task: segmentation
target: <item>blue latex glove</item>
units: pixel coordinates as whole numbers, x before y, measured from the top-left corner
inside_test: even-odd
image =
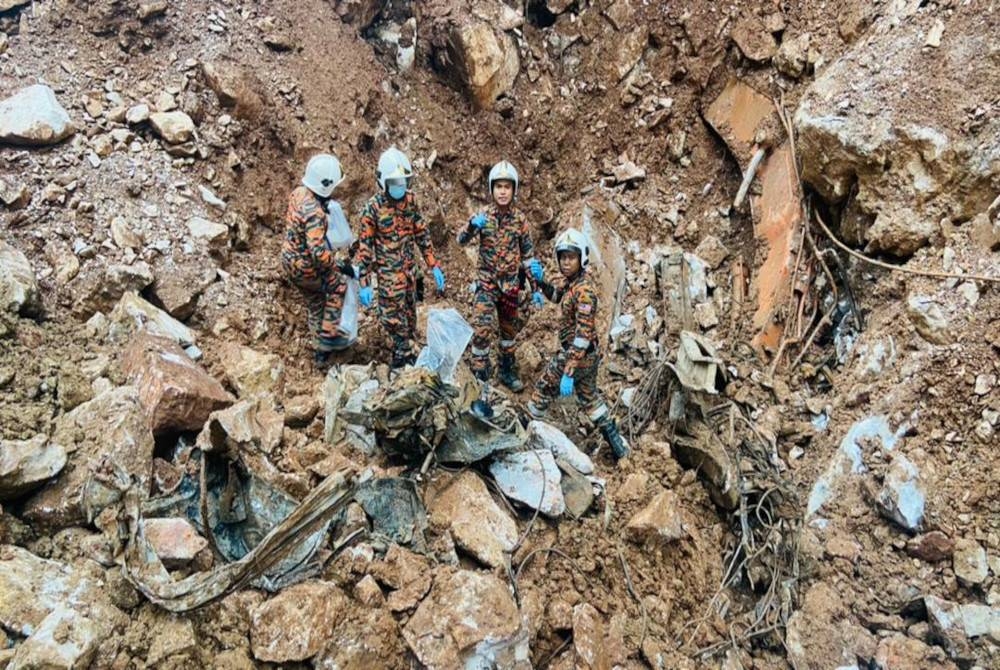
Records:
[[[564,374],[561,379],[560,384],[560,396],[565,397],[572,395],[574,390],[574,378]]]
[[[544,301],[542,292],[538,291],[535,291],[532,296],[533,303],[536,307],[540,308],[544,306]]]
[[[435,266],[433,269],[433,274],[437,288],[439,293],[443,293],[445,288],[445,279],[444,274],[440,267]]]
[[[487,220],[485,213],[480,212],[474,215],[470,221],[470,225],[474,228],[478,230],[482,230],[486,224]]]
[[[530,263],[530,271],[532,275],[536,281],[542,281],[544,276],[542,264],[536,259],[532,259]]]
[[[373,290],[370,286],[366,286],[360,288],[360,301],[362,306],[366,308],[372,304],[373,300]]]

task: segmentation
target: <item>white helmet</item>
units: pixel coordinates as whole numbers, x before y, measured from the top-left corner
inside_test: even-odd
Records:
[[[382,153],[379,159],[376,175],[379,186],[383,191],[387,188],[386,181],[392,179],[410,179],[413,173],[410,161],[405,154],[393,146]]]
[[[560,234],[556,240],[555,249],[556,262],[558,263],[558,254],[562,251],[576,251],[580,256],[581,269],[588,267],[590,252],[587,237],[579,231],[573,228],[569,228]]]
[[[321,198],[328,198],[332,193],[337,185],[343,181],[344,177],[340,164],[337,158],[329,154],[316,154],[309,160],[301,183]]]
[[[492,167],[489,173],[488,180],[488,186],[490,194],[492,194],[494,182],[504,180],[513,181],[514,195],[516,195],[519,183],[519,176],[515,167],[509,162],[505,160],[501,160]]]

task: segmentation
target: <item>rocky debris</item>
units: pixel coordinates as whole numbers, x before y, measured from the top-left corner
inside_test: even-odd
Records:
[[[164,613],[156,617],[155,625],[151,626],[152,637],[145,661],[149,667],[191,667],[196,661],[193,655],[198,646],[192,621],[170,614]]]
[[[286,425],[293,427],[302,427],[307,425],[311,422],[318,412],[319,408],[319,401],[314,395],[299,395],[288,399],[284,402],[285,418]]]
[[[348,608],[348,600],[341,590],[334,584],[322,581],[307,581],[287,588],[258,607],[253,613],[250,634],[252,652],[255,658],[261,661],[280,663],[306,660],[316,655],[325,645],[331,624],[341,619]]]
[[[126,112],[126,121],[132,125],[143,123],[149,120],[151,112],[149,105],[144,103],[131,106]]]
[[[520,619],[517,607],[505,583],[492,575],[465,570],[443,571],[435,578],[433,588],[403,628],[403,637],[421,664],[433,669],[480,666],[466,664],[491,646],[514,637],[520,628]]]
[[[438,54],[437,58],[450,82],[459,89],[465,91],[479,109],[491,109],[496,100],[512,88],[520,69],[520,60],[516,45],[511,37],[505,33],[499,33],[488,23],[481,21],[473,21],[451,26],[447,40],[446,55]]]
[[[156,134],[168,144],[179,145],[191,140],[195,131],[195,123],[188,114],[180,111],[172,111],[170,112],[155,112],[150,114],[149,119],[150,124]]]
[[[638,543],[667,544],[688,536],[680,499],[674,491],[667,490],[659,493],[641,510],[630,519],[626,527],[626,531],[631,539]]]
[[[699,243],[694,252],[695,256],[704,261],[708,268],[714,270],[718,268],[729,255],[728,249],[723,244],[715,235],[706,235]]]
[[[109,333],[114,341],[124,342],[136,331],[146,331],[152,335],[169,338],[183,347],[188,347],[195,343],[195,335],[188,327],[168,314],[144,300],[134,292],[124,294],[109,316]]]
[[[431,587],[432,579],[431,563],[423,556],[395,544],[389,546],[383,561],[372,563],[369,568],[372,575],[380,582],[392,590],[387,599],[387,605],[390,611],[401,612],[412,609],[428,592]]]
[[[871,658],[875,652],[876,644],[875,638],[864,628],[850,621],[841,598],[835,590],[825,583],[819,582],[812,585],[805,594],[801,608],[792,615],[788,622],[785,642],[789,661],[793,667],[805,670],[817,670],[830,667],[855,667],[859,658]]]
[[[794,79],[802,76],[808,64],[815,62],[815,58],[811,58],[810,48],[811,44],[811,35],[806,32],[793,38],[785,37],[774,58],[775,67],[783,74]]]
[[[863,233],[869,251],[908,257],[938,234],[940,220],[965,221],[983,211],[996,194],[996,183],[1000,177],[999,126],[994,118],[970,135],[962,122],[971,110],[989,108],[1000,89],[987,61],[965,47],[969,44],[989,44],[994,27],[974,16],[973,10],[965,8],[954,17],[966,27],[962,39],[943,43],[929,68],[923,38],[924,22],[908,21],[894,29],[892,40],[861,40],[823,71],[802,98],[795,116],[803,178],[829,203],[840,203],[856,192],[851,204],[869,223]],[[898,72],[914,72],[910,85],[932,104],[922,104],[898,86]],[[866,73],[859,84],[859,67]]]
[[[263,109],[264,101],[257,82],[236,64],[222,61],[202,63],[202,69],[206,82],[211,90],[216,94],[222,107],[233,110],[238,117],[250,119],[256,118]]]
[[[489,467],[491,473],[501,490],[507,497],[539,510],[544,514],[551,517],[557,517],[565,511],[565,503],[560,485],[561,473],[550,450],[535,450],[503,454],[491,463]]]
[[[31,192],[25,184],[9,182],[7,180],[0,178],[0,202],[11,210],[16,210],[24,208],[30,203],[31,197]]]
[[[201,429],[211,413],[230,404],[234,401],[218,381],[209,375],[187,356],[182,348],[171,339],[146,333],[138,333],[123,354],[122,368],[130,382],[139,389],[139,398],[149,418],[151,429],[155,435],[176,431]]]
[[[221,211],[225,211],[227,208],[227,203],[217,196],[213,191],[202,185],[198,185],[197,189],[202,200],[204,203]],[[191,225],[189,222],[189,230],[193,230]],[[203,238],[208,236],[206,235],[202,235]]]
[[[263,398],[252,398],[238,401],[229,407],[211,413],[198,436],[196,443],[201,450],[249,455],[249,450],[259,453],[272,454],[282,442],[284,417],[275,409],[271,400]]]
[[[562,491],[567,513],[574,518],[581,518],[591,506],[595,498],[593,482],[564,460],[557,459],[557,463],[562,473],[560,485]]]
[[[751,61],[762,62],[770,60],[777,52],[777,44],[773,36],[759,17],[752,15],[739,20],[734,27],[730,35],[742,54]]]
[[[124,217],[117,216],[112,219],[110,227],[112,238],[116,245],[121,249],[131,248],[132,249],[142,249],[144,243],[142,237],[133,231]]]
[[[987,635],[996,644],[1000,639],[1000,610],[979,604],[959,604],[933,596],[925,596],[923,600],[931,635],[934,640],[941,643],[952,658],[957,660],[962,667],[966,667],[973,656],[970,639]]]
[[[61,471],[67,462],[66,450],[62,446],[50,442],[46,435],[40,434],[28,440],[0,440],[0,501],[12,500],[40,486]]]
[[[131,479],[139,491],[148,491],[151,481],[154,440],[136,389],[129,385],[109,389],[58,418],[51,438],[52,442],[63,446],[70,455],[67,465],[56,479],[30,498],[24,505],[24,518],[42,527],[54,529],[83,523],[88,514],[96,515],[102,508],[118,499],[123,476],[126,484]]]
[[[65,669],[87,667],[94,658],[100,644],[116,630],[125,626],[129,620],[108,598],[105,585],[100,581],[67,564],[40,558],[19,547],[7,545],[0,547],[0,618],[5,629],[26,638],[15,650],[8,668],[54,668]]]
[[[912,295],[907,299],[906,308],[907,315],[919,335],[929,343],[937,345],[946,345],[951,343],[954,339],[949,322],[938,303],[931,298],[920,295]]]
[[[229,229],[226,225],[210,221],[201,217],[194,216],[188,222],[188,230],[191,238],[197,242],[205,244],[209,249],[216,250],[221,250],[228,247],[229,237]]]
[[[227,343],[220,349],[220,362],[225,373],[225,379],[235,391],[238,397],[244,399],[267,394],[281,395],[284,384],[284,365],[279,356],[275,354],[263,354],[251,348],[234,343]]]
[[[189,319],[194,313],[202,293],[218,279],[218,269],[208,257],[198,256],[192,259],[185,258],[179,265],[171,261],[159,268],[156,279],[149,289],[151,296],[173,317],[180,320]]]
[[[433,524],[449,530],[456,545],[483,563],[494,568],[507,565],[506,555],[513,550],[518,537],[517,525],[507,512],[494,501],[482,479],[473,471],[468,470],[461,473],[445,484],[429,504],[430,519]]]
[[[980,213],[973,220],[971,224],[971,236],[974,242],[983,248],[992,251],[1000,250],[1000,215],[992,215],[985,213]]]
[[[955,545],[954,541],[942,532],[934,530],[924,534],[918,535],[908,541],[906,545],[907,554],[927,562],[937,562],[951,558],[954,552]]]
[[[0,239],[0,309],[14,314],[35,315],[41,310],[41,301],[37,283],[34,272],[26,256],[18,249]]]
[[[955,543],[953,557],[953,570],[960,583],[969,586],[976,586],[982,584],[987,578],[989,569],[985,549],[975,540],[960,537]]]
[[[919,530],[923,520],[926,493],[920,481],[920,474],[916,465],[902,454],[895,454],[877,498],[877,505],[884,515],[905,529],[912,532]]]
[[[958,666],[949,661],[940,647],[931,647],[920,640],[898,633],[894,633],[881,639],[875,653],[874,659],[875,667],[884,668],[888,670],[911,668],[920,668],[928,670],[957,670]]]
[[[550,451],[557,460],[563,460],[585,476],[594,473],[594,465],[590,458],[575,445],[564,433],[554,426],[543,421],[533,420],[528,424],[528,435],[526,444],[533,449]]]
[[[581,603],[572,608],[573,651],[575,655],[575,664],[571,667],[593,670],[622,667],[626,665],[628,655],[623,638],[623,627],[613,619],[609,626],[595,607],[588,603]]]
[[[372,575],[367,575],[355,584],[353,592],[355,599],[369,607],[377,608],[385,603],[385,598],[380,586]]]
[[[141,291],[153,283],[155,276],[149,264],[144,261],[137,261],[130,265],[118,264],[108,266],[102,275],[89,277],[88,285],[74,307],[74,313],[81,318],[86,318],[97,312],[106,312],[112,309],[126,293]]]
[[[76,130],[68,114],[58,102],[52,89],[41,83],[24,88],[0,102],[0,143],[29,146],[43,146],[55,144],[74,134]]]
[[[208,541],[199,535],[187,518],[174,518],[149,518],[143,520],[143,532],[156,554],[166,567],[171,568],[182,567],[194,559],[197,554],[208,546]]]
[[[608,185],[621,184],[631,184],[646,180],[646,170],[629,159],[627,155],[624,155],[619,158],[619,163],[612,168],[611,175],[613,182]]]
[[[372,25],[383,9],[386,0],[336,0],[335,9],[341,20],[356,27],[359,31],[363,31]]]

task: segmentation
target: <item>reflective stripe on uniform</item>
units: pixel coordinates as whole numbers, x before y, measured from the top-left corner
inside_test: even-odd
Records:
[[[515,342],[514,340],[500,340],[499,344],[500,344],[501,347],[510,347],[514,346]]]
[[[580,349],[588,349],[590,345],[590,340],[580,337],[575,337],[572,342],[572,345]]]
[[[590,413],[589,418],[592,422],[596,423],[607,415],[609,411],[607,406],[605,403],[601,403],[599,406]]]
[[[484,356],[490,353],[489,349],[482,349],[475,347],[471,347],[471,351],[474,356]]]

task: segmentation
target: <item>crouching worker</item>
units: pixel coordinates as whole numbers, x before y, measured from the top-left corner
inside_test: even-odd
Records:
[[[536,304],[541,305],[542,297],[536,290],[536,282],[543,278],[541,263],[536,259],[527,220],[515,203],[518,185],[518,172],[508,161],[500,161],[489,172],[488,185],[494,204],[485,211],[475,214],[458,235],[458,243],[463,246],[478,238],[479,245],[479,265],[473,309],[472,369],[477,379],[484,383],[490,380],[492,373],[490,358],[492,343],[499,333],[499,381],[516,393],[525,388],[518,376],[515,358],[515,338],[525,321],[519,299],[527,280],[532,287]]]
[[[597,385],[597,377],[601,359],[597,347],[596,323],[598,299],[587,272],[589,250],[586,237],[576,229],[568,229],[557,238],[555,252],[560,272],[566,280],[561,289],[545,282],[540,282],[542,292],[551,301],[560,304],[562,312],[559,333],[561,347],[537,382],[527,409],[534,418],[543,419],[555,393],[565,397],[576,393],[579,404],[587,410],[589,418],[599,429],[612,450],[616,459],[627,457],[630,452],[629,445],[622,436]]]
[[[342,258],[339,262],[327,239],[328,208],[337,204],[330,200],[334,190],[344,177],[338,160],[330,154],[317,154],[309,160],[300,186],[292,190],[286,215],[286,229],[282,252],[282,265],[286,276],[300,290],[307,304],[309,330],[315,338],[315,362],[318,367],[327,366],[332,353],[349,347],[356,342],[340,329],[340,322],[346,288],[346,282],[341,269],[353,272]]]
[[[369,307],[376,296],[371,284],[373,274],[377,282],[378,315],[380,323],[391,339],[393,348],[390,367],[396,369],[415,362],[414,343],[416,332],[417,270],[416,266],[417,250],[421,252],[428,268],[432,270],[438,292],[443,294],[446,278],[436,259],[428,228],[421,215],[409,186],[413,174],[409,159],[393,146],[381,155],[376,173],[379,192],[368,201],[361,216],[361,228],[355,258],[360,271],[359,278],[361,284],[360,301],[363,307]]]

